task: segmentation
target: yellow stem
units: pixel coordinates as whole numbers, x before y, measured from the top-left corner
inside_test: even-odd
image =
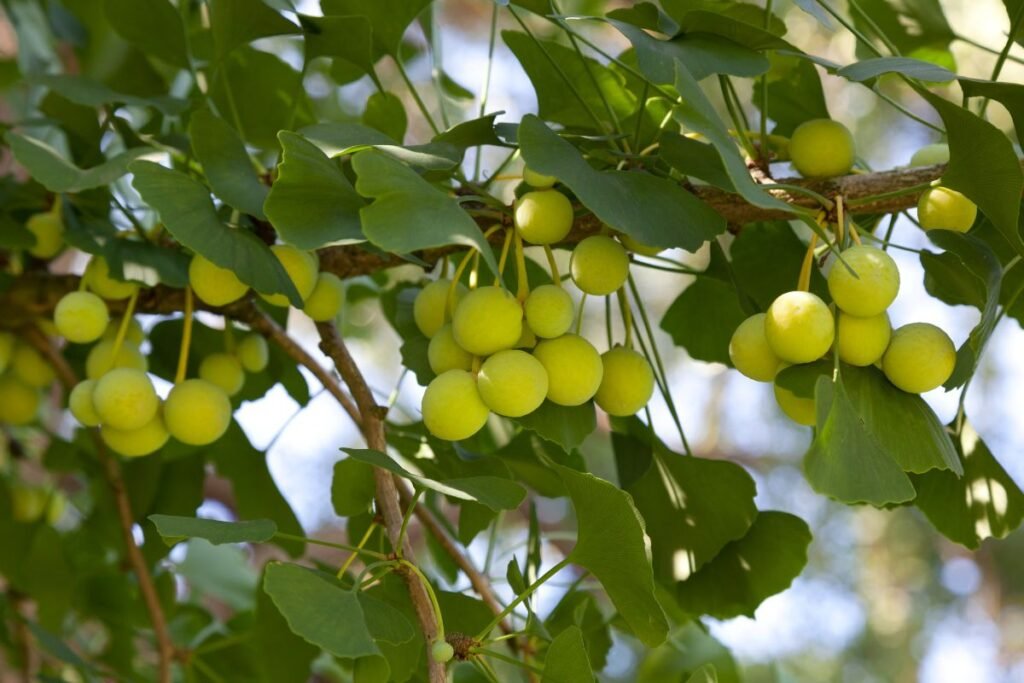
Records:
[[[621,287],[617,292],[621,312],[625,331],[625,340],[624,344],[626,348],[632,348],[633,343],[632,331],[633,325],[631,308],[628,301],[625,288]]]
[[[453,317],[455,306],[455,296],[458,284],[471,258],[475,252],[470,249],[461,260],[454,273],[448,293],[446,311],[445,322],[449,321]]]
[[[588,294],[584,292],[581,297],[580,302],[578,309],[578,315],[575,330],[575,334],[579,335],[581,331],[586,302]]]
[[[469,281],[469,289],[476,289],[479,282],[479,273],[480,251],[473,251],[473,263],[470,274]]]
[[[236,342],[234,334],[233,325],[229,319],[225,316],[224,321],[224,332],[225,350],[229,353],[234,353]]]
[[[140,290],[136,288],[129,300],[122,317],[114,343],[107,370],[113,368],[117,358],[125,340],[132,318]]]
[[[797,289],[800,291],[808,291],[810,282],[811,272],[812,265],[814,261],[814,254],[818,236],[814,233],[811,237],[800,272]]]
[[[507,259],[513,236],[511,230],[506,231],[506,232],[498,264],[498,274],[495,275],[494,285],[497,286],[501,283]]]
[[[547,258],[552,279],[557,286],[561,287],[562,285],[560,274],[554,256],[553,251],[549,245],[544,245],[545,254]]]
[[[517,298],[521,304],[526,299],[529,294],[529,285],[526,267],[523,242],[521,235],[515,230],[515,254],[517,266],[518,287],[517,288]]]
[[[183,382],[186,375],[187,365],[192,329],[194,303],[191,288],[186,286],[185,291],[185,303],[182,338],[176,375],[174,380],[176,385]]]
[[[377,523],[372,521],[357,546],[357,550],[351,553],[339,570],[336,575],[338,579],[342,578],[346,572],[370,538],[373,532],[377,527]]]

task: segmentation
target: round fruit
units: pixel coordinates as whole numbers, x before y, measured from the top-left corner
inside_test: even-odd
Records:
[[[836,304],[843,312],[860,317],[871,317],[883,313],[895,299],[900,287],[900,280],[898,268],[894,260],[884,251],[872,246],[859,245],[848,248],[841,253],[842,261],[837,260],[833,265],[828,276],[828,289]]]
[[[11,361],[11,370],[16,377],[31,387],[42,388],[49,386],[56,378],[53,368],[35,349],[25,344],[18,344],[15,348]]]
[[[953,343],[946,333],[937,327],[927,323],[913,323],[900,327],[894,331],[889,345],[882,359],[882,367],[889,381],[901,390],[911,393],[923,393],[941,386],[951,375],[956,363],[956,350]]]
[[[600,386],[603,374],[603,366],[600,354],[588,341],[577,335],[567,334],[557,338],[541,341],[534,350],[534,356],[541,362],[548,374],[548,389],[547,398],[557,404],[567,406],[580,405],[593,397]]]
[[[34,420],[39,406],[40,400],[39,392],[16,377],[9,374],[0,376],[0,423],[15,426],[28,424]]]
[[[769,345],[765,333],[765,314],[759,313],[749,317],[740,324],[733,334],[729,344],[729,353],[733,366],[744,375],[756,381],[768,382],[773,380],[782,364]]]
[[[344,300],[344,286],[342,280],[334,274],[322,271],[318,276],[316,284],[312,292],[304,303],[303,310],[313,321],[330,321],[337,317],[342,308]]]
[[[959,192],[945,187],[934,187],[924,192],[919,199],[918,208],[918,219],[922,228],[927,229],[945,229],[960,232],[967,232],[974,224],[977,214],[977,206],[969,199]]]
[[[559,242],[567,236],[573,224],[574,214],[572,204],[560,191],[548,189],[531,191],[519,198],[515,205],[514,222],[519,233],[525,241],[533,244],[548,245]]]
[[[428,347],[428,361],[432,371],[438,375],[452,369],[471,370],[473,356],[459,346],[456,342],[450,325],[444,325],[430,340]]]
[[[148,371],[148,361],[136,346],[125,341],[119,350],[116,359],[113,355],[114,349],[114,342],[105,340],[98,343],[90,351],[86,359],[86,375],[88,379],[99,379],[108,371],[115,368],[130,368],[142,371]]]
[[[317,257],[313,254],[290,245],[278,244],[270,248],[287,273],[299,294],[300,298],[304,301],[310,296],[317,283],[319,264]],[[289,299],[283,294],[275,294],[269,295],[261,294],[265,301],[274,306],[286,307],[290,305]]]
[[[266,340],[261,334],[251,333],[242,338],[236,346],[235,352],[242,366],[247,372],[254,373],[262,372],[267,367],[269,360],[269,348]]]
[[[524,311],[528,327],[537,336],[543,338],[554,338],[562,335],[569,331],[575,316],[575,307],[572,298],[567,291],[561,287],[551,284],[546,284],[533,289],[524,302]]]
[[[108,262],[101,256],[93,256],[87,266],[83,275],[87,286],[93,293],[106,300],[122,300],[130,297],[137,291],[139,284],[116,279],[111,276]]]
[[[828,177],[845,175],[852,169],[855,159],[854,140],[849,130],[843,124],[827,119],[816,119],[805,122],[796,128],[791,137],[789,145],[789,153],[792,164],[803,177]]]
[[[775,382],[774,387],[774,393],[777,403],[784,414],[796,423],[807,426],[816,426],[816,413],[815,400],[811,398],[805,398],[797,395],[793,392]]]
[[[189,267],[189,280],[192,290],[199,299],[210,306],[224,306],[240,299],[248,292],[249,286],[239,280],[232,270],[218,266],[201,255],[197,253],[192,257]]]
[[[665,247],[648,245],[624,233],[618,235],[619,240],[629,251],[646,256],[655,256],[665,250]]]
[[[912,167],[927,166],[938,164],[945,164],[949,162],[950,156],[949,146],[945,143],[932,143],[924,146],[917,150],[912,157],[909,165]]]
[[[140,346],[145,339],[145,333],[140,323],[136,319],[132,318],[129,322],[124,341],[136,346]],[[123,318],[113,318],[109,323],[102,337],[103,340],[111,341],[115,341]]]
[[[840,311],[838,323],[838,330],[835,345],[841,361],[856,366],[867,366],[875,363],[882,358],[890,341],[892,331],[888,315],[884,313],[870,317],[855,317]]]
[[[6,332],[0,332],[0,373],[4,372],[8,366],[12,358],[15,347],[16,338],[13,334]]]
[[[531,413],[541,405],[548,391],[548,377],[545,368],[535,357],[524,351],[518,350],[504,350],[497,353],[487,359],[481,366],[477,380],[478,389],[484,404],[494,412],[507,417],[518,417]]]
[[[103,440],[112,450],[125,457],[138,457],[150,454],[162,448],[168,440],[170,435],[160,414],[158,412],[152,419],[139,429],[131,430],[119,430],[106,425],[101,428],[100,433]]]
[[[208,355],[202,361],[199,368],[199,377],[223,390],[229,396],[234,396],[242,389],[245,379],[245,374],[241,363],[235,355],[221,352]]]
[[[580,290],[588,294],[600,296],[613,293],[625,283],[629,274],[629,261],[628,254],[620,243],[609,237],[602,235],[594,235],[579,242],[573,251],[570,264],[572,278]]]
[[[46,510],[49,497],[47,491],[41,488],[22,485],[13,485],[10,490],[10,499],[13,519],[18,522],[27,524],[32,523],[40,519]]]
[[[435,662],[445,663],[451,660],[454,655],[454,649],[452,645],[444,641],[435,641],[431,647],[431,656]]]
[[[765,321],[765,335],[771,349],[778,358],[789,363],[807,363],[821,358],[832,345],[834,337],[834,319],[827,305],[818,297],[810,292],[792,291],[783,294],[776,298],[767,311]]]
[[[229,426],[232,413],[230,401],[223,390],[211,383],[201,379],[189,379],[173,387],[164,403],[164,421],[168,431],[178,440],[186,444],[200,446],[213,443],[223,435]]]
[[[634,414],[648,403],[654,391],[654,376],[652,368],[646,358],[638,352],[620,345],[601,355],[603,374],[595,399],[598,406],[611,416],[627,417]]]
[[[547,189],[552,187],[558,181],[555,177],[538,173],[525,166],[523,172],[523,180],[532,187],[538,189]]]
[[[61,218],[57,213],[48,212],[33,214],[27,221],[24,227],[35,236],[35,245],[28,249],[29,254],[39,259],[49,259],[57,255],[64,246],[64,226]]]
[[[97,340],[103,335],[109,322],[109,312],[103,300],[95,294],[84,291],[75,291],[64,295],[58,303],[54,312],[54,322],[59,333],[72,343],[89,343]]]
[[[452,282],[447,279],[439,279],[430,283],[418,292],[414,301],[413,312],[415,322],[418,328],[426,337],[431,338],[445,324],[449,293]],[[456,287],[454,297],[454,303],[456,308],[468,290],[460,282]]]
[[[69,394],[68,403],[71,414],[84,426],[93,427],[100,425],[102,421],[95,408],[93,397],[97,381],[87,379],[78,383]]]
[[[487,356],[504,349],[513,348],[519,341],[522,334],[523,320],[523,309],[516,297],[506,290],[497,286],[484,286],[469,292],[456,307],[452,321],[452,327],[455,340],[466,351],[479,356]]]
[[[473,375],[466,371],[457,369],[445,372],[430,382],[423,396],[422,403],[423,421],[428,430],[436,437],[451,441],[463,440],[475,434],[486,424],[489,414],[489,410],[482,400]]]
[[[159,407],[159,401],[152,383],[145,371],[129,368],[116,368],[103,375],[97,382],[92,395],[93,404],[102,424],[121,430],[133,430],[141,428],[152,419]]]

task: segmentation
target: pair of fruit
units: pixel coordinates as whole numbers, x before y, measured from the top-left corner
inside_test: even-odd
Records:
[[[265,338],[258,334],[252,333],[242,338],[231,352],[215,352],[204,357],[199,366],[199,377],[223,390],[230,397],[235,396],[244,386],[246,372],[257,373],[265,369],[269,360],[269,350]]]
[[[935,184],[935,186],[925,191],[921,196],[918,203],[918,220],[923,229],[945,229],[960,232],[967,232],[973,225],[977,215],[977,206],[960,192]],[[918,149],[911,158],[910,166],[914,167],[948,163],[950,159],[949,145],[943,143],[933,143]]]
[[[49,363],[32,347],[17,340],[13,334],[6,332],[0,332],[0,425],[19,426],[29,424],[36,418],[41,402],[41,392],[55,380],[55,374]]]
[[[84,344],[97,341],[109,330],[110,316],[105,300],[117,301],[129,298],[138,290],[139,285],[135,283],[116,279],[110,275],[109,263],[101,256],[94,256],[88,264],[82,277],[83,289],[65,294],[55,307],[53,322],[58,333],[72,343]]]
[[[12,518],[19,523],[31,524],[43,519],[51,525],[56,524],[63,515],[66,504],[66,497],[59,491],[45,486],[32,486],[24,484],[13,484],[10,489],[10,495]]]

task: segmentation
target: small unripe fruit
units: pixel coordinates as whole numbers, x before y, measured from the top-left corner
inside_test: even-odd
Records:
[[[757,381],[767,382],[772,381],[782,365],[782,361],[776,356],[768,343],[765,332],[766,314],[760,313],[749,317],[740,324],[733,334],[729,344],[729,355],[734,367],[744,375]]]
[[[189,280],[192,290],[199,299],[210,306],[224,306],[240,299],[248,292],[249,286],[241,281],[232,270],[218,266],[201,255],[197,253],[192,257],[189,267]]]
[[[474,376],[465,370],[450,370],[433,379],[423,394],[422,407],[423,421],[428,430],[436,437],[450,441],[458,441],[474,436],[486,423],[490,412],[481,397]]]
[[[444,641],[435,641],[431,647],[431,656],[433,660],[439,663],[447,663],[454,657],[454,649],[452,645]]]
[[[118,368],[130,368],[146,372],[148,368],[148,362],[146,358],[135,345],[127,342],[123,343],[115,359],[113,355],[114,349],[114,341],[101,341],[92,348],[86,358],[86,375],[88,379],[98,379],[111,369]]]
[[[860,317],[871,317],[883,313],[895,299],[900,287],[900,280],[898,268],[894,260],[884,251],[875,247],[863,245],[859,245],[848,248],[841,253],[842,261],[835,261],[828,276],[828,289],[836,304],[843,312]]]
[[[504,349],[513,348],[521,339],[523,323],[523,309],[514,295],[498,286],[485,286],[469,292],[456,307],[452,322],[453,333],[456,341],[466,351],[479,356],[487,356]]]
[[[634,350],[619,346],[608,351],[601,356],[603,371],[602,379],[595,397],[596,404],[609,415],[623,417],[633,415],[648,403],[654,391],[654,377],[653,370],[645,357]]]
[[[40,396],[38,390],[30,386],[14,376],[7,374],[0,377],[0,424],[18,426],[30,423],[35,419],[40,403]]]
[[[344,298],[344,286],[342,280],[332,273],[320,272],[316,284],[312,292],[304,303],[303,310],[313,321],[330,321],[336,318],[342,309]]]
[[[562,335],[569,331],[575,316],[575,307],[571,296],[562,287],[551,284],[544,284],[531,291],[524,303],[524,311],[528,327],[537,336],[543,338],[554,338]]]
[[[850,132],[843,124],[827,119],[815,119],[803,123],[794,130],[789,143],[789,153],[792,164],[803,177],[829,177],[845,175],[852,169],[855,159],[854,141]]]
[[[301,250],[291,245],[279,244],[270,248],[287,273],[303,301],[309,297],[316,285],[319,268],[319,263],[315,254]],[[290,305],[290,300],[283,294],[277,294],[269,295],[261,294],[262,298],[273,306],[286,307]]]
[[[103,256],[95,255],[90,260],[83,275],[87,287],[98,296],[105,300],[115,301],[129,298],[136,292],[139,286],[137,283],[115,279],[110,274],[109,264]]]
[[[666,248],[646,244],[624,233],[618,235],[619,240],[624,246],[628,250],[635,253],[646,256],[654,256],[660,254]]]
[[[109,312],[103,300],[95,294],[84,291],[75,291],[64,295],[58,303],[54,312],[54,322],[59,333],[69,341],[75,343],[89,343],[97,340],[103,335],[109,322]]]
[[[444,325],[430,340],[428,347],[428,361],[432,371],[438,375],[452,369],[471,370],[473,356],[459,346],[456,342],[450,325]]]
[[[887,313],[865,318],[852,316],[840,311],[838,323],[838,330],[835,344],[840,360],[853,366],[866,366],[874,364],[881,359],[887,348],[891,337],[891,326]]]
[[[911,393],[923,393],[939,387],[952,375],[956,362],[956,350],[952,341],[945,332],[933,325],[926,323],[912,323],[896,329],[892,334],[892,338],[882,360],[883,369],[889,381],[901,390]]]
[[[56,378],[54,370],[47,360],[34,349],[26,344],[17,344],[11,360],[11,371],[20,380],[31,387],[42,388],[48,387]]]
[[[572,253],[570,264],[571,275],[578,288],[585,293],[598,296],[610,294],[619,289],[627,280],[629,273],[629,258],[623,246],[612,238],[602,235],[594,235],[579,242]]]
[[[949,162],[950,156],[949,146],[945,143],[932,143],[924,146],[917,150],[912,157],[909,165],[912,167],[927,166],[938,164],[945,164]]]
[[[774,393],[777,403],[784,414],[796,423],[807,426],[814,426],[816,422],[816,408],[814,399],[801,397],[775,382],[774,387]]]
[[[789,363],[807,363],[821,358],[832,345],[834,338],[834,319],[827,305],[817,296],[809,292],[793,291],[782,294],[776,298],[767,311],[765,322],[765,335],[771,349],[778,358]]]
[[[199,377],[223,390],[229,396],[234,396],[242,389],[245,379],[245,374],[241,363],[236,356],[226,353],[214,353],[205,357],[202,361],[199,368]]]
[[[224,391],[211,383],[201,379],[189,379],[173,387],[164,403],[164,421],[168,431],[178,440],[186,444],[200,446],[213,443],[224,434],[230,423],[232,412],[230,401]]]
[[[452,284],[449,279],[439,279],[425,286],[417,295],[414,301],[413,312],[415,322],[418,328],[426,337],[431,338],[445,323],[449,292]],[[454,294],[454,305],[457,307],[467,291],[464,285],[457,283]]]
[[[554,403],[565,406],[573,406],[580,405],[591,399],[597,392],[603,375],[603,366],[600,355],[590,342],[577,335],[567,334],[557,338],[541,341],[534,350],[534,356],[541,362],[548,374],[548,391],[547,398]]]
[[[93,427],[100,425],[102,421],[95,408],[93,396],[97,382],[93,380],[87,379],[78,383],[69,394],[68,403],[71,414],[84,426]]]
[[[117,368],[103,375],[97,382],[92,395],[94,408],[102,423],[115,429],[128,431],[141,428],[156,415],[159,405],[159,400],[151,381],[144,371],[128,368]]]
[[[532,170],[528,167],[524,167],[523,172],[523,180],[532,187],[538,189],[547,189],[553,186],[558,180],[553,176],[541,174]]]
[[[6,332],[0,332],[0,373],[3,373],[7,368],[12,358],[16,343],[16,339],[13,334]]]
[[[477,379],[478,390],[485,405],[493,412],[508,417],[520,417],[536,410],[543,402],[548,390],[548,377],[543,365],[533,356],[522,350],[504,350],[493,355],[482,364]]]
[[[531,244],[550,245],[565,239],[572,227],[574,216],[572,205],[566,196],[556,190],[537,190],[526,193],[515,204],[514,222],[523,240]]]
[[[62,249],[64,245],[64,226],[60,215],[51,212],[34,214],[26,221],[25,228],[34,235],[36,241],[34,246],[28,249],[28,253],[37,258],[44,259],[50,259],[57,255]]]
[[[106,425],[102,426],[100,432],[102,439],[112,450],[125,457],[139,457],[153,453],[163,447],[169,439],[170,435],[161,416],[158,412],[150,421],[140,428],[133,430],[119,430]]]
[[[266,340],[261,334],[251,333],[242,338],[235,347],[235,352],[242,366],[247,372],[256,373],[262,372],[267,367],[269,360],[269,348]]]
[[[140,323],[136,319],[132,318],[128,323],[128,329],[123,340],[137,347],[141,345],[145,339],[145,333]],[[102,337],[103,340],[115,342],[123,318],[114,318],[109,323]]]
[[[977,206],[963,194],[954,190],[943,187],[934,187],[924,192],[919,199],[918,208],[918,219],[921,227],[927,230],[934,229],[943,229],[966,233],[974,224],[977,214]]]

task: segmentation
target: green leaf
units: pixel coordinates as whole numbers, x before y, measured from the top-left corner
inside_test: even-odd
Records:
[[[276,525],[270,519],[262,519],[237,522],[227,522],[201,518],[154,514],[149,517],[166,543],[170,546],[186,538],[199,538],[204,539],[216,545],[227,543],[261,543],[270,540],[277,531]]]
[[[215,62],[219,62],[235,48],[265,37],[299,33],[300,29],[294,24],[259,0],[216,0],[210,4],[210,25],[214,44]]]
[[[793,289],[796,283],[793,275],[800,272],[807,246],[796,234],[788,222],[777,221],[766,223],[748,224],[734,240],[730,247],[731,268],[732,276],[742,293],[754,301],[760,311],[765,311],[778,296]],[[827,302],[830,298],[826,282],[818,268],[811,268],[810,290]]]
[[[882,58],[866,59],[842,68],[837,71],[837,75],[852,81],[859,82],[868,81],[889,73],[898,73],[908,77],[933,82],[947,82],[956,79],[956,74],[934,63],[906,57],[880,57]]]
[[[383,643],[394,645],[400,645],[411,641],[417,634],[412,625],[401,612],[390,606],[387,602],[380,600],[365,592],[359,592],[358,596],[365,615],[366,625],[373,638],[378,644]]]
[[[640,665],[636,678],[637,683],[662,683],[673,680],[679,680],[682,676],[695,673],[708,664],[714,667],[721,683],[741,683],[740,670],[729,650],[706,631],[706,627],[698,621],[686,621],[684,625],[673,629],[666,643],[650,652]]]
[[[556,444],[566,451],[570,451],[580,446],[583,442],[596,428],[596,415],[593,403],[589,402],[573,407],[561,406],[545,400],[541,406],[531,413],[515,420],[523,427]]]
[[[686,683],[718,683],[718,679],[716,671],[713,665],[709,664],[703,666],[695,672],[687,679]]]
[[[31,84],[43,86],[76,104],[93,108],[105,105],[118,105],[122,104],[154,108],[166,114],[177,114],[184,110],[189,103],[185,100],[169,96],[138,97],[140,96],[118,92],[100,82],[83,75],[53,74],[35,74],[25,79]]]
[[[759,513],[745,536],[724,547],[720,553],[686,581],[677,584],[676,594],[681,608],[694,615],[707,615],[722,619],[744,615],[752,617],[756,609],[765,599],[786,589],[801,572],[807,561],[807,549],[812,539],[811,533],[806,523],[798,517],[779,511],[765,511]]]
[[[305,32],[305,58],[307,63],[320,56],[332,57],[332,75],[341,70],[358,75],[367,74],[377,81],[374,69],[373,28],[364,16],[328,16],[318,17],[299,15]]]
[[[753,103],[760,108],[762,100],[762,88],[767,84],[768,105],[767,110],[769,118],[774,122],[773,134],[790,136],[797,126],[809,120],[824,118],[830,118],[818,72],[812,62],[795,57],[775,54],[770,57],[771,67],[764,82],[759,80],[754,83]]]
[[[594,680],[594,675],[590,665],[581,630],[575,626],[571,626],[560,633],[550,644],[545,659],[545,664],[541,683],[581,683]]]
[[[190,68],[184,28],[181,17],[173,5],[167,0],[104,0],[104,9],[107,20],[117,33],[144,52],[180,68]]]
[[[220,267],[232,270],[238,278],[258,291],[267,294],[284,293],[294,306],[301,307],[302,301],[286,271],[267,246],[253,234],[243,229],[231,229],[220,221],[207,189],[197,181],[184,174],[147,161],[135,161],[129,169],[134,175],[133,185],[149,206],[158,211],[165,226],[178,242],[208,259]]]
[[[672,132],[665,132],[660,135],[658,153],[668,164],[684,175],[693,176],[729,192],[735,192],[735,188],[725,169],[717,150],[712,145]]]
[[[175,574],[188,582],[191,595],[198,600],[213,598],[238,611],[248,611],[253,609],[258,576],[250,564],[248,554],[234,545],[214,545],[201,538],[192,538],[187,545],[187,553],[184,561],[176,564]]]
[[[547,618],[544,624],[549,633],[556,635],[571,627],[580,628],[592,671],[601,671],[606,666],[608,654],[613,644],[609,627],[594,595],[580,590],[574,590],[565,594]]]
[[[141,147],[124,151],[96,166],[86,169],[81,169],[66,159],[55,149],[43,141],[8,130],[5,134],[4,138],[18,162],[27,169],[32,177],[52,192],[63,192],[76,193],[91,189],[109,185],[127,173],[129,164],[139,157],[154,152],[151,148]]]
[[[338,462],[334,465],[331,492],[331,497],[335,513],[343,517],[348,517],[366,513],[375,497],[375,484],[373,472],[373,467],[352,457]]]
[[[484,116],[459,123],[444,131],[433,138],[434,142],[449,144],[464,150],[470,147],[475,147],[485,145],[494,145],[499,146],[504,144],[495,132],[495,118],[503,112],[495,112]]]
[[[202,165],[204,174],[214,193],[233,208],[264,220],[263,204],[269,189],[260,182],[242,140],[231,126],[208,110],[200,110],[192,114],[189,125],[189,135],[194,153]]]
[[[754,50],[780,49],[798,51],[795,47],[771,32],[761,27],[719,11],[701,10],[694,10],[686,13],[679,20],[680,29],[685,33],[707,34],[716,35]]]
[[[373,93],[367,100],[365,109],[361,118],[362,123],[383,133],[395,140],[400,141],[404,139],[408,124],[407,115],[402,100],[393,94],[385,91]]]
[[[328,158],[318,147],[297,134],[281,130],[279,137],[283,151],[277,177],[263,207],[269,219],[284,240],[301,248],[312,249],[335,243],[347,243],[364,240],[358,212],[365,203],[357,193],[336,162]]]
[[[1020,83],[1006,82],[997,82],[966,78],[960,78],[959,83],[966,98],[979,97],[989,98],[999,102],[1004,105],[1012,117],[1018,140],[1024,139],[1024,87]]]
[[[852,12],[854,23],[859,30],[873,36],[880,31],[895,45],[900,54],[912,57],[918,57],[955,69],[954,61],[949,49],[949,44],[956,36],[946,20],[939,0],[916,0],[906,3],[893,0],[857,0],[861,12]],[[857,56],[862,59],[874,57],[875,53],[865,46],[857,44]]]
[[[291,680],[307,680],[312,662],[320,653],[320,649],[293,633],[268,594],[262,590],[257,590],[256,607],[252,635],[252,655],[257,666],[264,674],[267,683]],[[265,582],[265,574],[260,580],[260,586]]]
[[[321,9],[325,15],[356,15],[366,17],[373,28],[374,43],[379,49],[393,56],[397,55],[406,29],[429,3],[429,0],[377,0],[370,2],[363,0],[321,0]]]
[[[737,327],[748,317],[739,300],[735,285],[713,277],[698,276],[675,300],[666,311],[659,326],[669,334],[676,345],[683,347],[692,358],[707,362],[718,362],[731,366],[728,350],[729,342]],[[693,323],[699,320],[700,324]]]
[[[440,74],[440,86],[443,92],[448,96],[454,99],[461,100],[473,100],[475,97],[474,93],[457,82],[446,72],[442,71]]]

